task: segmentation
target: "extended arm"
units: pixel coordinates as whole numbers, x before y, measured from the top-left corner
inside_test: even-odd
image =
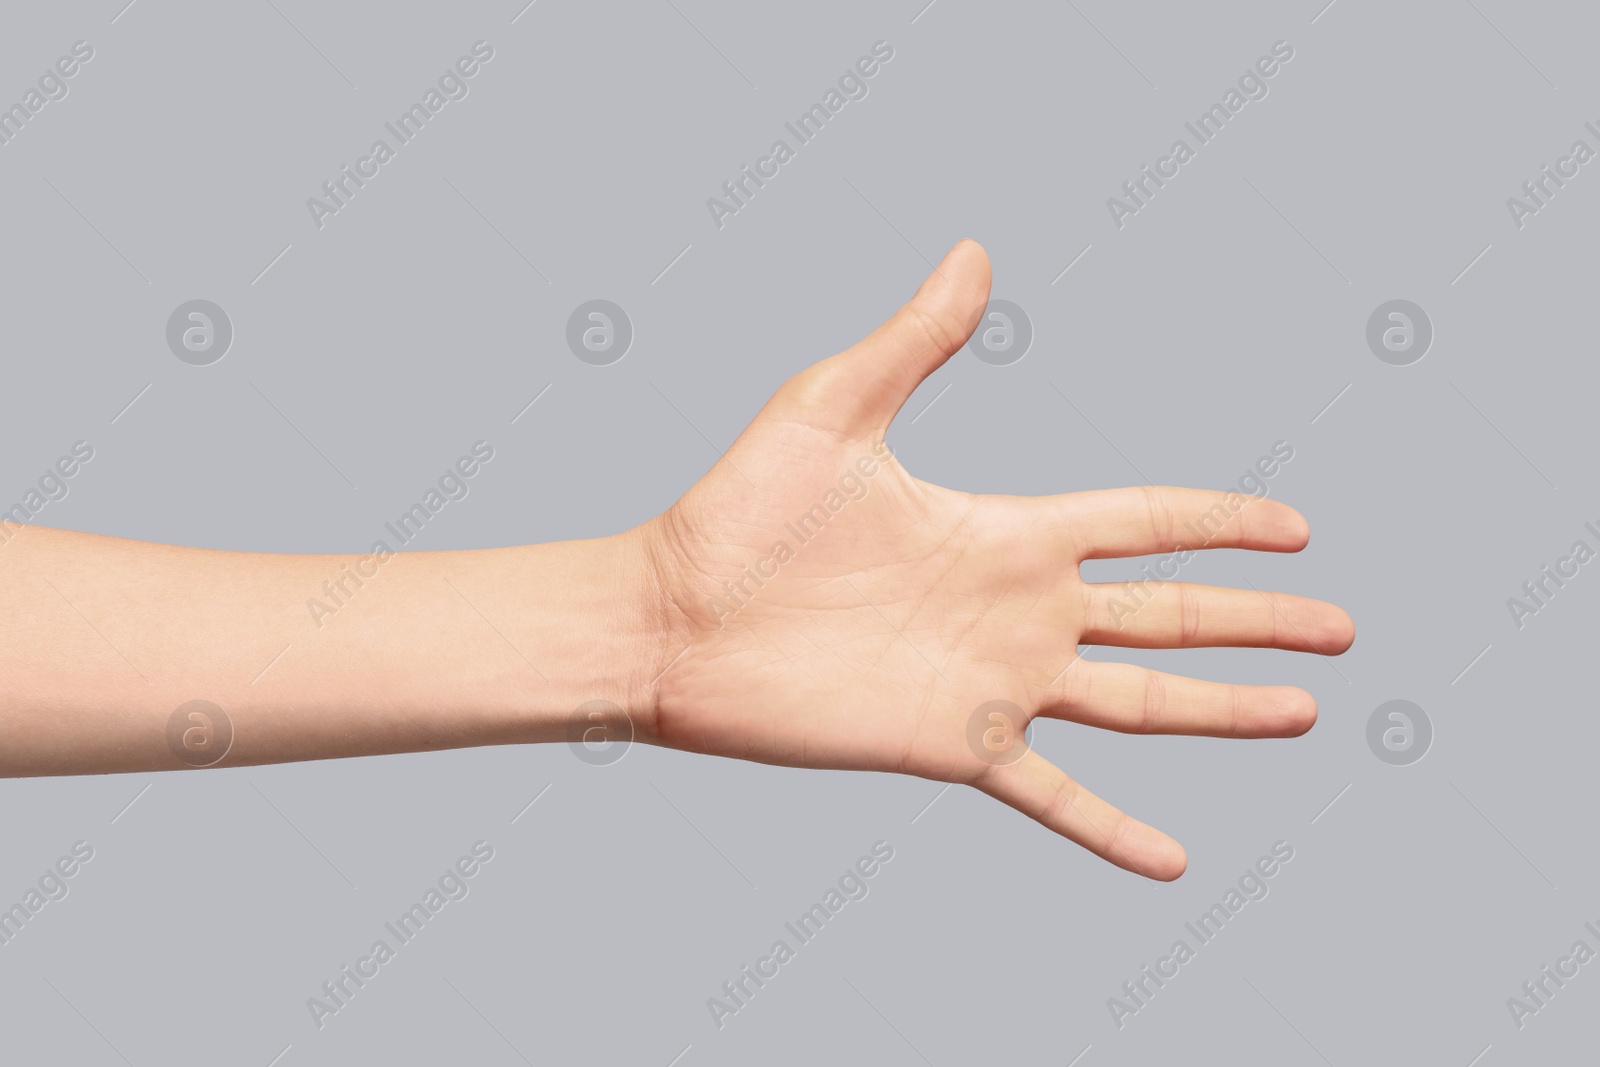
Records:
[[[990,267],[981,247],[965,241],[953,249],[908,304],[860,343],[799,373],[783,385],[720,461],[667,512],[615,538],[544,546],[370,557],[252,555],[179,548],[28,528],[0,548],[0,770],[10,774],[59,774],[271,762],[495,743],[570,740],[593,722],[604,736],[777,764],[891,771],[975,786],[1118,865],[1157,878],[1177,878],[1187,862],[1177,842],[1105,802],[1027,746],[1025,726],[1042,716],[1130,732],[1265,738],[1299,735],[1315,722],[1316,704],[1303,689],[1201,681],[1077,655],[1079,644],[1137,647],[1258,646],[1337,655],[1354,641],[1352,620],[1334,605],[1290,595],[1177,582],[1177,568],[1197,551],[1224,547],[1290,553],[1307,545],[1308,524],[1296,511],[1261,494],[1149,486],[1031,498],[970,495],[927,484],[907,473],[884,443],[888,426],[912,391],[962,347],[986,311]],[[1162,574],[1127,585],[1084,582],[1082,560],[1163,554]],[[307,612],[308,599],[333,596],[337,611]]]
[[[644,721],[641,699],[659,656],[642,610],[647,577],[638,535],[528,547],[352,556],[256,554],[185,548],[41,528],[12,526],[0,553],[0,769],[6,775],[76,774],[278,762],[488,744],[560,740],[573,710],[589,700],[606,699]],[[196,700],[213,703],[226,718],[215,723],[180,715],[182,752],[175,752],[167,727],[178,709]]]

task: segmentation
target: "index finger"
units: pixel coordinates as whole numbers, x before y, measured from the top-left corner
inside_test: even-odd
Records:
[[[1306,547],[1310,527],[1298,511],[1273,499],[1241,493],[1170,487],[1145,486],[1068,494],[1054,499],[1082,558],[1117,558],[1157,553],[1216,548],[1238,548],[1292,553]]]

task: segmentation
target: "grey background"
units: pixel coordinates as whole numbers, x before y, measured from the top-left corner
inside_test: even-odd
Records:
[[[1593,614],[1600,582],[1587,568],[1519,631],[1505,602],[1600,518],[1593,461],[1595,163],[1518,231],[1504,202],[1600,119],[1592,8],[1505,0],[1167,5],[817,2],[779,9],[714,0],[341,5],[116,1],[8,7],[0,40],[0,96],[9,104],[79,38],[96,56],[0,155],[5,376],[0,493],[9,504],[80,437],[97,455],[38,522],[152,540],[253,550],[360,552],[479,437],[498,457],[424,534],[429,549],[609,534],[670,506],[786,376],[856,340],[904,299],[951,243],[972,235],[992,254],[995,293],[1027,309],[1037,335],[1026,359],[1001,368],[962,352],[913,398],[890,441],[915,474],[959,489],[1036,494],[1143,482],[1228,487],[1279,439],[1296,449],[1271,491],[1308,514],[1313,544],[1297,558],[1215,553],[1185,569],[1187,580],[1277,588],[1337,600],[1357,619],[1358,643],[1338,661],[1264,651],[1090,652],[1218,679],[1305,685],[1320,699],[1319,726],[1292,742],[1129,737],[1046,720],[1033,743],[1088,786],[1187,844],[1188,875],[1157,887],[1110,867],[984,796],[904,777],[781,770],[644,748],[597,769],[556,745],[165,775],[1,782],[0,896],[8,905],[79,838],[96,856],[0,956],[7,1061],[152,1064],[409,1062],[850,1063],[1521,1063],[1568,1061],[1593,1042],[1599,980],[1588,966],[1519,1031],[1505,1002],[1600,919],[1600,865],[1594,850]],[[497,850],[470,889],[319,1032],[305,1002],[479,838]],[[879,838],[897,854],[856,901],[719,1032],[704,1003]],[[496,52],[470,86],[319,232],[304,203],[479,38]],[[719,232],[704,203],[881,38],[896,55],[811,145]],[[1296,55],[1219,137],[1119,231],[1104,203],[1281,38]],[[1296,850],[1270,887],[1119,1031],[1105,1004],[1279,839]],[[619,364],[590,367],[565,349],[567,315],[594,297],[624,306],[637,336]],[[1394,297],[1420,303],[1437,331],[1425,360],[1394,368],[1366,349],[1367,315]],[[236,332],[226,359],[193,368],[166,349],[166,317],[194,297],[225,307]],[[1425,760],[1394,768],[1367,749],[1367,716],[1391,698],[1416,701],[1436,731]]]

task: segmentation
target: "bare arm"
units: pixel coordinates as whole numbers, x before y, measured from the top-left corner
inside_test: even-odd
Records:
[[[1202,548],[1300,551],[1310,535],[1305,520],[1289,506],[1252,494],[1149,486],[1031,498],[971,495],[916,480],[885,446],[886,429],[913,390],[961,348],[986,313],[990,264],[979,245],[959,243],[904,308],[858,344],[801,372],[783,386],[711,471],[664,514],[618,537],[546,546],[399,555],[393,558],[230,554],[26,528],[0,549],[0,770],[10,774],[64,774],[337,757],[455,746],[569,739],[572,726],[677,748],[778,764],[902,772],[976,787],[1120,866],[1159,878],[1177,878],[1187,861],[1177,842],[1107,803],[1026,746],[1025,725],[1041,716],[1129,732],[1269,738],[1303,734],[1317,717],[1312,696],[1297,688],[1202,681],[1076,655],[1079,644],[1137,647],[1251,646],[1339,654],[1354,641],[1352,620],[1336,606],[1292,595],[1192,585],[1168,576],[1127,585],[1084,582],[1077,566],[1086,559],[1158,555],[1181,562]],[[313,618],[307,600],[331,596],[339,610]]]
[[[279,762],[489,744],[562,740],[572,711],[589,700],[606,699],[636,715],[657,651],[645,633],[642,593],[647,585],[638,535],[519,548],[355,556],[253,554],[178,547],[34,527],[12,528],[0,554],[0,772],[9,775],[79,774]],[[167,725],[180,708],[197,699],[215,704],[226,718],[213,724],[181,715],[184,751],[174,752]]]

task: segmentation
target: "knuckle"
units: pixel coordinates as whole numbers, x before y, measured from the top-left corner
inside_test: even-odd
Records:
[[[1178,635],[1180,647],[1193,647],[1200,637],[1201,631],[1201,608],[1199,596],[1188,586],[1180,586],[1178,604]]]
[[[1147,485],[1139,487],[1145,504],[1149,527],[1158,540],[1164,545],[1171,545],[1175,542],[1176,532],[1175,517],[1164,495],[1153,486]]]
[[[1111,856],[1122,856],[1121,845],[1132,829],[1134,820],[1125,813],[1117,812],[1110,832],[1106,839],[1107,849],[1107,854]]]
[[[1064,775],[1061,783],[1039,813],[1037,817],[1038,821],[1048,826],[1064,826],[1067,813],[1075,809],[1077,798],[1081,791],[1081,785],[1072,777]]]
[[[1145,671],[1141,712],[1141,717],[1137,727],[1138,733],[1150,733],[1159,728],[1166,716],[1169,694],[1165,681],[1158,671]]]
[[[958,327],[953,316],[947,309],[937,306],[929,306],[920,299],[906,304],[906,310],[910,320],[925,336],[932,347],[942,352],[952,352],[965,341],[965,337],[958,334]]]

